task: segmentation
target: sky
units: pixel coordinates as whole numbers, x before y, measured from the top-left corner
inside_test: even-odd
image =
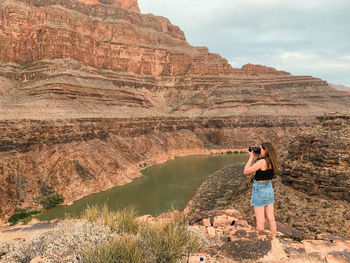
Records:
[[[184,31],[187,41],[194,46],[207,46],[211,53],[217,53],[228,60],[233,67],[240,67],[245,64],[249,63],[265,65],[297,75],[309,75],[320,78],[334,84],[342,84],[350,87],[350,0],[137,0],[142,14],[151,13],[168,18],[172,24],[179,26]]]

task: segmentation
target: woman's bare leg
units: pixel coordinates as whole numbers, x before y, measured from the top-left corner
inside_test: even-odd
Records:
[[[254,206],[254,210],[256,219],[256,229],[260,231],[260,230],[264,230],[265,216],[265,211],[264,207],[258,207]]]
[[[274,209],[273,204],[271,204],[269,205],[264,207],[265,209],[265,216],[269,224],[269,227],[273,235],[276,236],[277,234],[277,228],[274,213]]]

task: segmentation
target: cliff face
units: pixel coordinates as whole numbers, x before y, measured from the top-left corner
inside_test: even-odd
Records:
[[[293,135],[309,126],[315,116],[324,112],[342,110],[350,107],[349,94],[331,89],[325,81],[309,76],[296,76],[264,66],[247,64],[240,69],[232,68],[225,59],[218,55],[210,53],[206,47],[192,47],[187,43],[183,32],[166,18],[138,13],[137,1],[13,0],[0,1],[0,115],[2,135],[0,139],[1,162],[0,179],[2,215],[10,215],[16,207],[30,209],[37,206],[41,199],[51,193],[62,194],[68,203],[86,194],[129,182],[139,175],[139,164],[164,161],[176,155],[206,152],[205,145],[229,147],[245,147],[264,140],[270,140],[283,147]]]
[[[192,73],[204,75],[211,74],[229,73],[233,70],[226,60],[215,54],[209,54],[207,48],[193,48],[185,40],[184,34],[178,27],[171,24],[168,19],[151,15],[142,15],[138,13],[129,11],[116,4],[112,5],[88,5],[72,0],[63,1],[57,0],[41,1],[28,0],[6,2],[1,5],[0,12],[1,21],[0,36],[2,40],[0,46],[0,60],[4,62],[12,62],[24,65],[46,59],[70,58],[99,69],[101,68],[138,74],[145,74],[169,76],[180,75],[187,73]],[[128,2],[121,1],[122,5]]]
[[[134,11],[140,13],[140,9],[139,9],[137,0],[76,0],[78,1],[85,4],[89,5],[106,4],[115,4],[121,7],[122,8]]]
[[[315,195],[330,197],[330,198],[350,201],[350,153],[349,149],[350,145],[350,112],[342,113],[323,116],[318,118],[319,123],[307,132],[296,137],[288,146],[288,154],[284,163],[282,172],[284,183],[290,185],[299,190]]]

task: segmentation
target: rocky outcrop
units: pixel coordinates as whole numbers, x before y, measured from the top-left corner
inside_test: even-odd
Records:
[[[115,4],[121,7],[122,8],[134,11],[140,13],[140,9],[139,9],[137,0],[76,0],[78,1],[88,5],[107,4]]]
[[[209,246],[201,253],[192,256],[190,262],[198,262],[200,257],[204,257],[207,262],[218,262],[222,263],[235,262],[347,262],[350,258],[350,240],[346,240],[336,237],[331,240],[305,240],[300,243],[284,237],[280,231],[277,237],[273,237],[269,231],[256,231],[244,220],[238,211],[231,209],[226,210],[218,210],[204,211],[194,215],[190,223],[194,227],[204,233],[209,241]]]
[[[278,233],[277,237],[273,237],[269,230],[261,231],[257,231],[251,227],[237,210],[233,209],[226,209],[222,210],[209,210],[196,213],[191,217],[190,226],[203,233],[208,241],[208,245],[197,253],[190,255],[187,262],[193,263],[199,262],[201,257],[207,262],[218,263],[251,262],[346,262],[350,258],[350,240],[343,238],[324,234],[319,236],[319,240],[311,240],[295,241],[288,237],[288,227],[279,225]],[[142,219],[149,222],[158,222],[172,216],[164,214],[155,219],[150,216],[143,216]]]
[[[243,66],[242,65],[241,71],[245,74],[258,76],[257,75],[269,74],[276,75],[290,75],[290,73],[283,71],[279,71],[271,67],[264,66],[262,65],[247,64]]]
[[[296,137],[288,146],[288,153],[282,167],[283,181],[284,183],[309,194],[323,196],[335,199],[346,200],[350,202],[350,130],[350,112],[345,112],[318,117],[318,124],[307,132]]]
[[[343,200],[337,200],[320,196],[308,195],[282,183],[282,173],[273,179],[274,197],[275,202],[274,207],[276,221],[279,229],[291,238],[296,240],[309,239],[317,239],[319,234],[324,233],[350,238],[350,202]],[[250,203],[252,187],[251,176],[243,176],[244,163],[240,165],[229,165],[210,175],[200,187],[185,208],[186,213],[190,214],[194,214],[209,210],[219,210],[229,208],[237,209],[243,216],[250,225],[255,225],[255,215]],[[284,160],[279,163],[283,164]]]
[[[330,84],[329,85],[329,86],[337,90],[344,91],[350,93],[350,87],[342,85]]]

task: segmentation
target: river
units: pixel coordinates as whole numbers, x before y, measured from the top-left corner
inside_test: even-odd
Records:
[[[80,215],[81,211],[89,205],[103,204],[106,203],[111,210],[117,210],[129,206],[134,206],[140,215],[150,214],[155,217],[161,213],[176,209],[182,211],[200,186],[209,175],[229,164],[235,164],[244,162],[248,159],[246,154],[228,154],[198,155],[179,157],[162,164],[158,164],[147,168],[142,171],[143,176],[134,180],[130,183],[122,186],[118,186],[105,191],[89,195],[81,199],[76,201],[71,206],[58,206],[51,209],[38,216],[39,220],[51,220],[57,218],[61,219],[65,217],[65,214],[76,216]]]

